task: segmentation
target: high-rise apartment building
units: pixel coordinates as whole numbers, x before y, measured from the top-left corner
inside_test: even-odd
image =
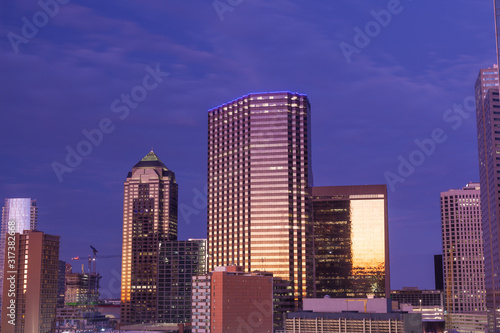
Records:
[[[159,270],[160,242],[177,240],[177,212],[178,190],[174,172],[168,169],[152,150],[140,161],[136,164],[128,174],[124,187],[123,230],[121,301],[121,319],[124,324],[145,323],[158,322]]]
[[[26,230],[35,230],[37,226],[38,216],[38,209],[35,199],[27,198],[7,198],[2,209],[2,224],[0,230],[0,316],[1,314],[1,308],[2,292],[4,265],[6,233],[9,231],[9,222],[16,227],[10,230],[14,230],[14,232],[22,234]]]
[[[311,196],[314,231],[314,283],[316,297],[329,296],[333,298],[364,298],[371,294],[377,297],[389,297],[390,287],[389,246],[388,230],[387,185],[363,185],[361,186],[328,186],[311,188]]]
[[[453,189],[440,193],[441,207],[442,235],[443,252],[444,286],[447,296],[447,301],[446,305],[448,313],[479,312],[486,310],[485,301],[484,267],[483,244],[481,224],[481,192],[479,183],[470,183],[461,189]]]
[[[312,281],[312,252],[310,239],[311,229],[308,195],[308,187],[312,185],[310,137],[310,104],[306,95],[289,92],[251,93],[208,111],[208,206],[207,211],[208,227],[208,268],[210,272],[217,266],[239,265],[247,272],[258,270],[271,272],[277,277],[288,283],[287,292],[292,301],[292,307],[298,308],[302,299],[311,292],[308,281]]]
[[[486,297],[486,303],[488,314],[488,332],[500,332],[500,317],[498,313],[500,309],[500,254],[499,249],[500,187],[500,148],[499,144],[500,136],[500,102],[498,86],[498,66],[480,70],[475,86],[476,113],[479,169],[480,174],[481,202],[484,260]],[[446,266],[446,262],[442,263]]]
[[[1,331],[5,333],[20,333],[29,332],[46,333],[51,332],[55,325],[56,309],[58,293],[59,245],[59,236],[52,236],[39,231],[28,231],[24,234],[14,233],[12,228],[7,237],[7,253],[5,257],[6,262],[5,271],[5,282],[3,286],[3,293]]]

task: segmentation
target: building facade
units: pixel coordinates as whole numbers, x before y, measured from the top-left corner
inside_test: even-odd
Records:
[[[360,333],[372,332],[385,333],[403,332],[408,333],[422,333],[422,319],[421,314],[400,312],[393,312],[391,299],[384,298],[327,298],[313,298],[304,300],[304,311],[287,313],[285,319],[285,333],[335,333],[339,332]]]
[[[312,270],[311,227],[307,188],[312,185],[310,137],[310,106],[307,96],[291,92],[251,93],[208,111],[208,199],[207,216],[208,267],[209,271],[218,266],[239,265],[246,271],[267,271],[288,284],[283,293],[292,300],[292,308],[298,309],[302,299],[311,292]]]
[[[445,318],[444,313],[444,292],[441,290],[421,290],[415,287],[405,287],[401,290],[391,290],[391,300],[398,302],[399,309],[411,313],[419,313],[422,315],[422,319],[426,324],[441,325],[444,327],[444,322]]]
[[[193,277],[193,312],[192,333],[212,333],[245,332],[264,333],[273,332],[273,277],[271,273],[261,272],[246,273],[241,266],[228,266],[226,267],[218,267],[208,275]]]
[[[433,306],[444,307],[444,296],[443,291],[439,290],[421,290],[415,287],[405,287],[401,290],[391,290],[391,299],[401,304],[409,304],[414,307],[418,307],[422,306],[426,307]]]
[[[448,313],[479,312],[486,311],[485,301],[484,266],[483,244],[481,218],[481,192],[479,183],[470,183],[461,189],[454,189],[440,193],[441,209],[443,255],[444,287],[447,294],[446,306]]]
[[[187,241],[165,241],[160,244],[159,278],[158,285],[159,294],[158,299],[158,322],[163,323],[191,323],[192,289],[192,277],[206,274],[206,240],[189,240]]]
[[[26,230],[36,230],[38,219],[38,209],[35,199],[27,198],[7,198],[2,209],[2,221],[0,237],[0,286],[3,285],[3,280],[6,234],[11,230],[21,234]],[[0,316],[1,312],[2,288],[0,287]],[[9,229],[9,222],[13,223],[15,229]]]
[[[211,274],[192,276],[192,333],[210,333],[211,313],[210,305],[211,297],[210,299],[211,291]]]
[[[377,297],[389,297],[390,289],[389,247],[388,230],[387,197],[387,189],[385,185],[366,185],[362,186],[339,186],[311,187],[311,196],[314,233],[314,283],[316,297],[329,296],[333,298],[364,297],[373,294]]]
[[[140,161],[136,164],[128,174],[124,187],[123,230],[122,265],[121,298],[121,317],[122,323],[127,324],[158,322],[158,296],[159,287],[158,283],[160,248],[160,242],[177,240],[177,212],[178,190],[174,172],[168,169],[152,150]]]
[[[3,293],[1,331],[5,333],[21,333],[28,332],[49,333],[55,326],[56,310],[58,291],[59,244],[59,236],[52,236],[39,231],[29,231],[23,234],[14,233],[12,228],[7,235],[7,252],[5,259],[8,265],[5,269],[5,282],[3,286]]]
[[[488,332],[500,332],[500,318],[497,314],[500,309],[500,273],[498,269],[500,265],[499,241],[500,195],[500,180],[498,176],[500,172],[500,150],[498,144],[500,137],[500,116],[497,111],[500,107],[498,84],[498,66],[480,70],[475,86],[476,112],[479,170],[480,175],[482,224],[486,296],[486,303],[488,314]]]

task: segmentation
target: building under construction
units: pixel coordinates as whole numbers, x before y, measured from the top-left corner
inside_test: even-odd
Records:
[[[101,277],[100,275],[94,272],[83,273],[78,273],[72,272],[72,268],[71,264],[67,264],[66,277],[65,304],[67,306],[75,306],[86,311],[93,311],[98,304],[99,296],[99,281]]]

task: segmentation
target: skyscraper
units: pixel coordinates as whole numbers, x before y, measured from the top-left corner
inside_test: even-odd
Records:
[[[6,235],[9,230],[8,226],[9,220],[15,227],[14,232],[22,234],[26,230],[35,230],[37,226],[38,214],[38,208],[36,205],[36,200],[29,198],[7,198],[2,209],[2,221],[0,239],[0,315],[1,313],[1,307],[2,293],[3,291],[1,287],[3,285],[5,250],[5,245]]]
[[[480,70],[475,86],[476,112],[479,169],[480,175],[481,201],[481,214],[483,237],[484,263],[485,275],[486,303],[488,314],[488,332],[500,332],[500,317],[497,313],[500,309],[500,274],[499,231],[500,187],[500,180],[497,175],[500,174],[500,151],[498,144],[500,137],[500,115],[496,115],[500,107],[498,84],[498,67]]]
[[[447,302],[446,306],[448,313],[479,312],[486,310],[485,301],[484,266],[483,245],[481,223],[480,187],[478,183],[470,183],[461,189],[454,189],[441,193],[441,210],[444,280],[447,294]]]
[[[7,333],[16,333],[31,332],[46,333],[51,332],[55,325],[56,308],[58,295],[59,243],[59,236],[52,236],[39,231],[29,231],[23,234],[15,233],[9,230],[8,253],[7,257],[9,263],[5,270],[5,282],[3,286],[3,293],[1,331]]]
[[[128,174],[124,187],[123,230],[121,302],[121,321],[126,324],[158,322],[158,284],[160,245],[161,241],[177,240],[177,212],[178,190],[174,172],[168,169],[152,150],[140,161],[136,164]]]
[[[307,96],[290,92],[251,93],[208,111],[208,206],[207,210],[208,228],[208,268],[210,272],[217,266],[239,265],[247,272],[258,270],[270,272],[289,283],[288,291],[297,309],[301,301],[310,291],[307,281],[311,281],[312,256],[310,239],[311,229],[307,188],[312,185],[310,137],[310,106]]]
[[[314,231],[315,297],[350,298],[366,298],[369,294],[373,294],[377,297],[389,298],[390,290],[389,245],[388,230],[387,191],[386,185],[364,185],[362,186],[328,186],[311,188],[311,196]]]

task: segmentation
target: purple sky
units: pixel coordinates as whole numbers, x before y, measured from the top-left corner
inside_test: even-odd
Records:
[[[434,289],[433,255],[441,253],[439,193],[478,180],[478,170],[475,119],[470,103],[456,113],[447,110],[471,101],[478,69],[491,66],[495,60],[493,9],[491,1],[361,1],[308,2],[292,0],[217,0],[219,14],[210,0],[81,1],[45,0],[53,17],[44,13],[37,1],[0,1],[0,144],[1,150],[0,197],[31,197],[39,200],[39,230],[61,236],[61,260],[90,254],[90,243],[104,255],[121,254],[123,183],[130,168],[152,148],[177,177],[180,198],[179,239],[206,238],[206,212],[203,193],[206,181],[207,109],[251,92],[287,90],[308,94],[311,102],[314,185],[388,184],[386,172],[400,176],[389,193],[389,215],[392,289],[410,286]],[[102,259],[97,265],[103,277],[103,296],[119,296],[120,259]],[[101,125],[106,131],[96,146],[85,147],[83,130],[91,132]],[[427,155],[417,153],[415,140],[428,140],[437,131],[436,148]],[[410,155],[418,165],[412,172],[398,175],[399,156],[408,160]],[[67,147],[89,153],[80,160],[72,160],[72,172],[66,162]],[[364,31],[367,26],[372,37],[355,39],[356,27]],[[122,100],[121,96],[133,93],[138,102]],[[381,10],[386,10],[379,17],[383,25],[371,23]],[[340,48],[352,50],[348,61]],[[156,79],[147,74],[157,69]],[[59,168],[59,179],[53,167]]]

